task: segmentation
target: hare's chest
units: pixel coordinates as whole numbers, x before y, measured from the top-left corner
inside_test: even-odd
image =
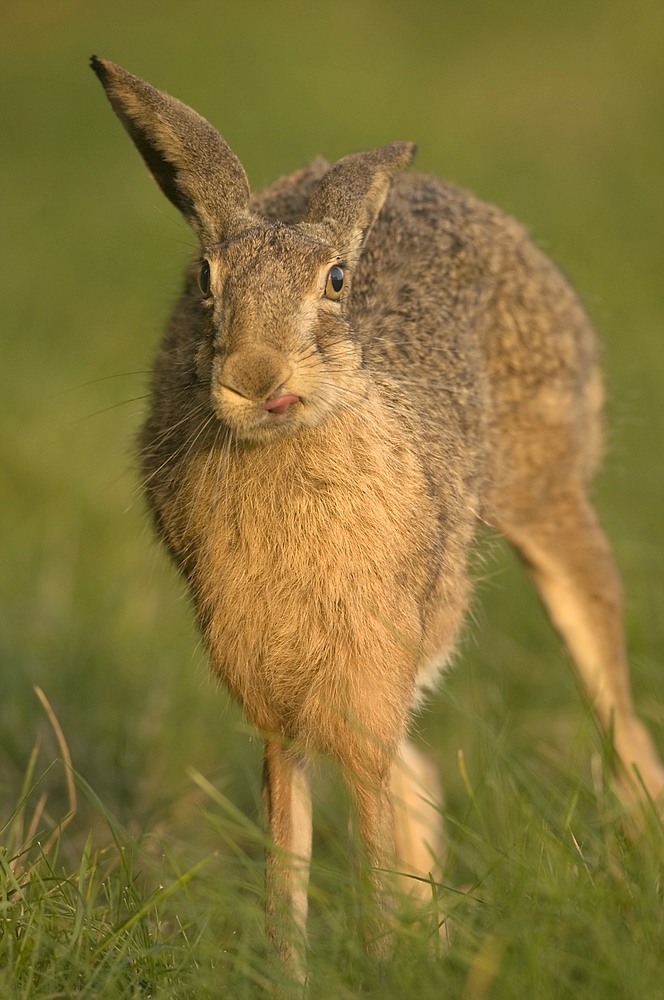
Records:
[[[366,614],[369,606],[394,600],[401,587],[404,561],[412,557],[410,532],[378,498],[352,498],[326,481],[309,481],[293,488],[233,496],[218,505],[210,524],[211,530],[198,551],[196,578],[207,600],[219,610],[223,606],[230,622],[235,614],[236,627],[246,629],[253,622],[261,624],[264,643],[289,629],[301,637],[314,623],[332,630],[342,618],[349,624],[349,608],[356,606]]]
[[[422,629],[417,597],[426,585],[420,548],[426,532],[426,511],[418,510],[415,523],[413,498],[388,497],[377,475],[352,484],[331,477],[303,477],[255,485],[255,489],[226,489],[208,515],[206,532],[200,537],[190,581],[213,664],[259,725],[268,725],[299,707],[314,688],[337,698],[369,664],[413,674]]]

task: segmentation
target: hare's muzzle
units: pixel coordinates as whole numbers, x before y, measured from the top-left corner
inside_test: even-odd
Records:
[[[212,389],[212,398],[213,408],[219,418],[230,426],[238,437],[258,441],[268,441],[275,432],[290,433],[298,427],[301,421],[302,397],[295,392],[288,392],[290,386],[277,386],[261,397],[255,393],[251,396],[246,395],[233,386],[216,381]]]
[[[265,409],[273,413],[280,414],[285,414],[291,404],[299,402],[299,397],[292,394],[288,394],[268,399],[265,403]]]

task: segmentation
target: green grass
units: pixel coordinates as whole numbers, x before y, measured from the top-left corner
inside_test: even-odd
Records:
[[[311,891],[309,997],[478,997],[599,998],[661,996],[663,837],[661,821],[654,809],[645,809],[637,836],[626,836],[633,823],[612,796],[608,780],[609,748],[596,742],[591,779],[583,778],[575,758],[556,759],[549,752],[526,764],[502,733],[457,705],[477,731],[482,777],[474,788],[464,775],[466,798],[457,809],[446,811],[448,850],[447,873],[424,916],[404,912],[396,930],[395,958],[383,969],[368,960],[361,946],[359,913],[369,905],[346,862],[350,846],[341,813],[327,797],[316,801],[316,852]],[[214,838],[218,849],[207,855],[165,831],[147,830],[133,835],[113,818],[80,775],[75,776],[80,790],[107,827],[88,836],[79,856],[63,867],[54,839],[49,847],[36,829],[25,830],[41,782],[21,802],[2,835],[0,911],[0,994],[3,998],[46,997],[261,997],[271,995],[271,983],[289,984],[270,962],[260,918],[263,833],[217,786],[191,771],[191,786],[205,793],[196,811],[199,824]],[[445,920],[452,944],[442,949],[438,942],[438,924]],[[580,734],[579,748],[594,745],[587,732]]]
[[[664,165],[664,8],[655,0],[581,0],[538,6],[521,0],[395,4],[390,0],[359,0],[326,6],[295,0],[200,6],[123,0],[6,0],[0,42],[0,189],[2,196],[0,423],[0,808],[1,844],[0,997],[260,996],[267,969],[261,923],[260,742],[208,676],[181,584],[154,543],[137,487],[132,442],[141,418],[147,373],[194,237],[153,185],[86,64],[92,52],[112,59],[189,102],[216,124],[244,161],[254,188],[321,152],[330,158],[394,139],[417,140],[419,166],[466,186],[522,219],[578,287],[602,337],[609,390],[608,454],[594,494],[625,580],[628,638],[637,706],[664,747],[664,486],[663,353]],[[454,910],[452,947],[437,958],[427,930],[403,918],[393,963],[380,974],[362,954],[356,927],[358,888],[352,885],[343,795],[324,768],[316,797],[316,862],[312,886],[312,997],[656,997],[664,994],[661,884],[662,834],[653,816],[632,841],[602,776],[606,751],[578,694],[568,663],[515,560],[500,542],[484,541],[477,600],[454,674],[417,723],[417,733],[445,777],[449,856],[439,906]],[[79,780],[76,812],[43,858],[41,854],[52,832],[71,805],[58,739],[33,689],[43,687],[63,730]],[[215,799],[191,778],[192,769],[213,782]],[[48,799],[34,830],[29,827],[42,794]],[[458,769],[461,747],[473,796]],[[468,897],[452,890],[478,883]]]

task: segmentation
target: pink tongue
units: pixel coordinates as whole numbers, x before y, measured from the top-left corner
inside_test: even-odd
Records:
[[[266,410],[276,413],[281,414],[285,413],[290,405],[299,401],[299,397],[295,395],[290,394],[273,398],[266,401],[265,406]]]

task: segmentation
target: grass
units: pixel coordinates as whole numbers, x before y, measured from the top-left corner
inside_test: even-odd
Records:
[[[536,6],[521,0],[397,4],[389,0],[359,0],[322,7],[303,0],[205,6],[102,0],[7,0],[3,8],[0,174],[2,196],[0,475],[0,802],[1,850],[0,997],[261,996],[267,977],[261,921],[260,742],[209,679],[180,583],[153,541],[137,489],[132,453],[151,361],[194,237],[157,191],[107,105],[86,60],[96,50],[189,102],[217,124],[245,163],[254,188],[322,152],[330,158],[401,137],[419,142],[418,166],[467,186],[523,220],[578,287],[602,337],[609,390],[607,458],[594,495],[626,584],[628,641],[638,709],[664,747],[664,524],[662,518],[664,258],[663,11],[657,0],[584,0]],[[607,752],[581,700],[568,662],[509,550],[486,539],[478,560],[478,596],[455,671],[415,728],[444,775],[449,846],[439,912],[453,911],[453,944],[437,958],[429,931],[403,915],[393,963],[381,973],[362,956],[356,924],[360,888],[352,883],[343,796],[323,765],[316,799],[310,990],[313,997],[658,997],[662,990],[661,828],[649,813],[635,840],[605,778]],[[34,686],[41,687],[63,732],[61,740]],[[67,776],[77,773],[75,809]],[[66,744],[73,771],[61,764]]]
[[[359,942],[359,912],[369,905],[347,864],[348,842],[343,819],[328,797],[317,800],[316,857],[312,875],[309,997],[441,997],[469,998],[527,996],[549,999],[661,996],[663,833],[661,821],[654,808],[627,814],[614,798],[608,781],[610,749],[585,730],[580,742],[593,747],[590,778],[583,778],[575,760],[523,761],[502,734],[478,717],[472,720],[480,737],[483,779],[473,787],[461,762],[466,798],[462,809],[446,812],[448,851],[445,883],[436,885],[429,911],[417,919],[405,911],[396,931],[395,959],[381,970],[366,957]],[[44,818],[40,779],[33,784],[35,752],[25,777],[25,793],[2,833],[0,852],[0,995],[7,998],[104,997],[268,997],[283,975],[270,965],[260,917],[264,834],[217,786],[192,770],[192,785],[205,793],[196,816],[217,842],[217,850],[206,855],[163,831],[148,828],[134,835],[113,818],[84,779],[76,774],[77,787],[107,827],[107,837],[88,835],[79,856],[62,865],[60,837],[38,830]],[[452,945],[439,947],[437,928],[445,920]]]

